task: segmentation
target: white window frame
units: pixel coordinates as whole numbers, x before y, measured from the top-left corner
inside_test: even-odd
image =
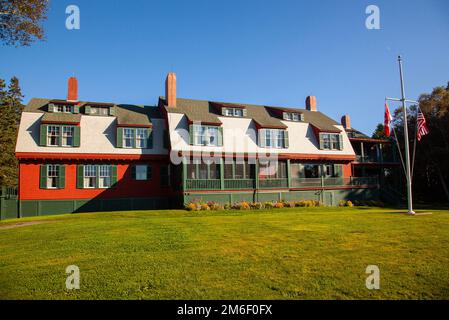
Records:
[[[100,165],[98,166],[99,176],[99,185],[98,183],[99,188],[104,188],[104,189],[112,187],[111,186],[111,166],[109,165]]]
[[[292,113],[292,121],[299,122],[300,120],[300,114],[298,113]]]
[[[96,188],[97,182],[97,166],[95,165],[85,165],[83,169],[84,170],[83,175],[83,184],[84,188],[88,189],[92,189]],[[93,181],[93,186],[89,186],[91,181]]]
[[[134,146],[134,132],[135,132],[133,128],[124,128],[123,133],[123,147],[126,148],[133,148]],[[127,145],[127,141],[130,141],[131,143],[131,145],[129,146]],[[127,132],[130,134],[129,136],[127,133]]]
[[[144,128],[137,128],[136,131],[136,138],[135,145],[136,143],[136,148],[140,148],[142,149],[147,148],[147,141],[148,133],[148,129]]]
[[[47,189],[57,189],[58,187],[58,181],[60,172],[60,168],[59,165],[47,165],[47,179],[46,183]],[[53,185],[54,183],[54,187]]]
[[[194,125],[193,128],[193,141],[194,145],[209,146],[218,146],[218,142],[219,136],[220,135],[219,128],[214,126]],[[212,142],[211,138],[215,138]]]
[[[279,149],[284,148],[284,139],[285,135],[284,130],[280,129],[266,129],[265,132],[265,146],[268,148],[274,148]]]
[[[62,135],[61,140],[62,138],[61,144],[62,146],[69,147],[73,146],[74,138],[74,132],[75,130],[73,126],[62,126]],[[67,141],[70,137],[71,139],[71,144],[67,143]],[[69,131],[66,131],[67,130]]]
[[[59,146],[60,138],[60,130],[61,130],[60,126],[54,125],[48,125],[47,128],[47,146]],[[56,139],[56,144],[52,144],[51,142],[53,137],[54,138]]]

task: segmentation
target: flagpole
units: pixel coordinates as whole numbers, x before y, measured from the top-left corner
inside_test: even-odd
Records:
[[[405,95],[404,83],[403,74],[402,57],[398,56],[399,69],[400,73],[401,89],[402,99],[401,99],[403,111],[404,121],[404,128],[405,150],[406,173],[407,187],[407,194],[408,210],[408,214],[413,215],[416,213],[413,211],[412,194],[412,190],[411,175],[410,164],[409,141],[408,129],[407,114],[406,100]]]

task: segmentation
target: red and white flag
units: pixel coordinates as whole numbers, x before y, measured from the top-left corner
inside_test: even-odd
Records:
[[[389,109],[388,104],[389,103],[385,102],[385,106],[384,123],[384,128],[386,136],[389,137],[391,132],[390,131],[390,122],[393,120]]]
[[[420,141],[422,137],[423,136],[429,133],[429,129],[426,122],[424,115],[421,110],[421,109],[418,108],[417,119],[417,140]]]

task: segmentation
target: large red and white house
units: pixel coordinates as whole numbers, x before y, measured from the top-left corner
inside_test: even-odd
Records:
[[[342,199],[377,199],[381,198],[380,185],[398,166],[389,141],[372,139],[351,128],[349,116],[344,116],[340,124],[318,110],[316,97],[307,96],[305,108],[292,108],[176,98],[176,74],[168,73],[165,96],[159,98],[157,106],[129,105],[78,100],[77,80],[70,77],[67,99],[32,98],[22,113],[15,154],[19,161],[19,217],[28,216],[89,211],[130,210],[179,207],[195,199],[231,204],[239,201],[318,200],[328,205],[336,205]]]

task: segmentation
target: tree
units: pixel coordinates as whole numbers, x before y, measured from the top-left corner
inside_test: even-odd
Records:
[[[372,138],[377,139],[387,139],[387,136],[385,134],[385,128],[383,124],[378,124],[375,130],[372,135]]]
[[[22,112],[23,108],[22,102],[23,96],[20,88],[19,81],[15,76],[11,79],[7,91],[5,81],[0,79],[0,152],[0,185],[4,185],[13,186],[17,185],[18,170],[17,169],[18,163],[15,157],[15,147],[21,112]]]
[[[47,19],[48,0],[0,0],[0,41],[7,45],[22,46],[28,46],[37,39],[42,41],[44,38],[44,31],[41,22]]]

